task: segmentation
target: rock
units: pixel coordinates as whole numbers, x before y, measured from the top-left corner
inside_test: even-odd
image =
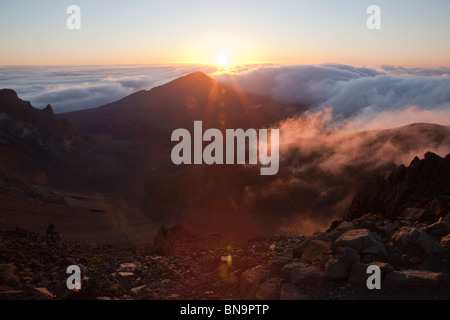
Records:
[[[55,298],[55,296],[49,291],[46,288],[40,287],[33,289],[33,295],[34,295],[36,299],[42,300],[46,300]]]
[[[420,214],[421,209],[425,209],[419,219],[423,221],[448,214],[450,207],[448,199],[443,198],[443,195],[450,195],[450,185],[448,181],[450,174],[450,157],[443,158],[430,152],[427,152],[424,159],[415,161],[407,168],[403,165],[392,171],[388,178],[381,177],[375,181],[366,185],[362,191],[353,200],[346,218],[348,220],[354,219],[368,212],[376,212],[385,218],[395,220],[401,216],[407,208],[415,208],[419,209],[407,214],[418,214],[410,217],[415,218]]]
[[[118,275],[121,277],[134,277],[135,275],[134,273],[130,272],[118,272]]]
[[[392,237],[393,242],[397,244],[400,248],[405,249],[409,247],[414,247],[428,254],[430,253],[441,252],[443,249],[441,245],[433,240],[431,238],[428,234],[421,230],[414,228],[407,227],[403,227],[395,233]]]
[[[279,278],[270,278],[260,285],[255,295],[256,299],[259,300],[276,300],[278,297],[281,286],[283,280]]]
[[[111,300],[111,298],[106,296],[102,296],[100,297],[96,297],[96,300],[107,301]]]
[[[130,290],[132,294],[136,295],[140,293],[142,290],[146,288],[146,285],[142,285],[142,286],[131,288],[131,290]]]
[[[368,264],[364,264],[359,262],[355,262],[352,266],[349,278],[349,282],[360,283],[366,283],[367,279],[370,275],[371,274],[367,274],[367,268],[371,265],[376,265],[380,268],[381,274],[381,279],[383,280],[386,276],[386,275],[391,272],[395,270],[394,269],[390,264],[383,262],[375,262]]]
[[[151,290],[156,289],[160,287],[160,283],[155,281],[151,282],[150,282],[147,287]]]
[[[441,237],[448,235],[450,232],[450,225],[447,220],[441,217],[438,222],[435,222],[435,223],[424,228],[423,230],[429,234],[434,235]]]
[[[449,235],[445,235],[447,236],[441,238],[440,245],[448,250],[450,250],[450,233]]]
[[[310,266],[307,268],[294,268],[292,271],[291,278],[291,282],[296,285],[307,285],[316,284],[322,281],[323,277],[322,273],[317,270],[314,266]]]
[[[124,263],[120,264],[120,271],[130,272],[134,272],[137,268],[136,264],[132,263]]]
[[[52,116],[54,116],[54,112],[52,106],[50,104],[46,104],[48,105],[43,109],[43,112],[48,114]]]
[[[424,209],[416,208],[406,208],[400,216],[408,220],[413,220],[415,221],[420,219],[423,215],[425,211]]]
[[[294,262],[284,266],[281,271],[281,276],[285,281],[290,282],[297,285],[302,284],[313,284],[321,281],[323,277],[321,273],[317,269],[317,268],[312,265],[302,262]]]
[[[360,217],[352,221],[352,222],[355,226],[356,229],[368,229],[373,231],[376,229],[376,225],[382,218],[381,216],[371,213],[366,213]]]
[[[335,242],[335,246],[345,247],[349,247],[361,251],[363,248],[368,247],[376,246],[383,254],[387,255],[387,251],[383,244],[379,241],[373,233],[367,229],[353,229],[355,230],[350,230],[341,235]]]
[[[296,258],[300,258],[302,255],[305,249],[308,244],[312,239],[311,237],[307,237],[297,246],[293,248],[293,257]]]
[[[174,252],[174,248],[176,240],[183,237],[187,236],[188,234],[187,230],[181,225],[170,228],[165,228],[164,226],[159,229],[157,234],[154,240],[155,251],[163,255],[172,255]]]
[[[20,287],[20,280],[18,276],[16,274],[17,269],[15,265],[12,263],[8,263],[10,264],[0,264],[0,283],[7,286],[14,288],[16,288]]]
[[[426,271],[414,270],[403,270],[401,271],[396,271],[388,273],[383,284],[384,285],[392,287],[403,286],[425,286],[423,287],[437,286],[445,280],[445,275],[442,273]]]
[[[280,300],[309,300],[309,297],[305,294],[295,285],[291,283],[285,283],[281,288],[280,296]]]
[[[57,232],[55,227],[53,224],[49,223],[47,230],[46,229],[45,239],[50,242],[60,242],[62,239],[61,234]]]
[[[293,262],[293,259],[286,257],[274,257],[271,261],[269,268],[272,274],[279,274],[282,268],[286,265]]]
[[[363,247],[362,253],[367,254],[372,254],[376,255],[380,253],[380,251],[378,247],[376,246],[372,246],[364,248]]]
[[[382,235],[389,236],[397,229],[397,225],[396,224],[385,221],[378,221],[376,225],[376,230]]]
[[[241,274],[241,279],[240,288],[241,298],[247,300],[256,299],[256,292],[258,291],[260,284],[264,282],[269,276],[270,272],[267,268],[260,266],[255,267],[247,270]]]
[[[341,278],[346,278],[349,276],[351,267],[354,263],[360,260],[360,257],[355,249],[349,248],[344,248],[341,255],[332,257],[327,261],[325,269],[325,275],[330,278],[336,279]]]
[[[302,260],[310,262],[314,264],[323,265],[328,257],[330,249],[330,243],[325,241],[317,240],[311,240],[306,245],[301,256]]]
[[[419,257],[415,256],[414,256],[410,258],[409,259],[409,263],[411,263],[413,265],[419,265],[422,261]]]
[[[224,280],[225,281],[229,284],[231,285],[238,284],[239,282],[240,277],[242,273],[242,270],[238,269],[229,274]]]
[[[354,224],[350,222],[346,221],[342,221],[336,228],[335,230],[340,231],[344,231],[350,230],[355,228]]]

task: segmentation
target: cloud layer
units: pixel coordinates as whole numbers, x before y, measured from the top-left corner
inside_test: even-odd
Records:
[[[196,65],[180,65],[176,66],[162,65],[152,65],[148,66],[80,67],[0,67],[0,88],[9,88],[15,90],[23,100],[31,101],[32,105],[40,109],[51,103],[56,113],[97,107],[118,100],[130,94],[140,90],[147,90],[170,81],[180,76],[199,70],[210,74],[216,70],[208,66],[200,67]]]
[[[342,65],[329,65],[308,65],[302,66],[264,67],[233,74],[224,74],[215,76],[220,81],[230,83],[237,82],[243,90],[259,94],[267,94],[276,100],[284,102],[302,103],[308,106],[310,111],[315,112],[328,108],[332,108],[334,121],[340,121],[360,116],[374,128],[376,122],[380,123],[380,119],[394,116],[400,121],[401,114],[408,115],[408,120],[401,123],[399,125],[415,122],[431,121],[446,125],[450,125],[450,117],[442,118],[442,114],[447,116],[450,109],[450,69],[414,69],[398,68],[391,66],[383,66],[380,70]],[[390,127],[398,125],[390,121]]]
[[[308,110],[275,124],[280,130],[280,172],[273,180],[263,186],[259,184],[248,185],[243,192],[245,201],[251,207],[273,218],[272,224],[280,226],[280,232],[307,234],[326,228],[331,221],[345,214],[353,198],[367,181],[375,179],[380,175],[387,175],[399,164],[408,165],[415,156],[423,157],[428,150],[445,157],[450,151],[450,127],[424,124],[409,125],[415,123],[428,123],[450,125],[450,72],[446,69],[409,69],[383,65],[381,69],[361,68],[344,65],[261,67],[233,74],[219,74],[216,78],[231,85],[239,85],[243,90],[268,95],[278,101],[308,105]]]

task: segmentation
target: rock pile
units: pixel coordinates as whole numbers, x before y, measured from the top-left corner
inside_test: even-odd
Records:
[[[415,292],[412,297],[427,297],[423,288],[433,288],[439,298],[449,297],[450,255],[449,247],[450,233],[450,156],[442,158],[432,153],[427,153],[424,160],[414,159],[409,168],[401,166],[391,174],[387,180],[380,178],[375,184],[369,184],[361,194],[356,197],[345,220],[335,221],[327,231],[318,233],[306,238],[292,250],[292,254],[273,258],[266,267],[258,266],[243,273],[241,277],[241,296],[246,299],[254,299],[259,297],[289,299],[324,298],[386,298],[393,294],[397,297],[406,297],[408,292]],[[365,285],[368,278],[367,269],[370,265],[377,265],[381,271],[383,291],[371,294]],[[405,289],[411,286],[418,290]]]

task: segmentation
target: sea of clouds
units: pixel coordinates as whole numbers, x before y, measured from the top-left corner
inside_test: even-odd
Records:
[[[0,88],[7,88],[15,90],[21,99],[30,101],[35,108],[43,108],[50,103],[56,113],[60,113],[97,107],[116,101],[139,90],[147,90],[166,83],[179,77],[199,70],[209,74],[217,70],[209,66],[189,65],[136,65],[134,66],[78,66],[74,67],[60,66],[8,66],[0,67]]]
[[[410,69],[391,66],[383,66],[378,69],[345,65],[327,64],[323,65],[279,66],[269,66],[226,74],[216,75],[217,80],[239,86],[242,90],[253,93],[269,95],[274,99],[282,102],[301,103],[309,106],[309,112],[316,113],[330,108],[332,112],[327,120],[329,125],[345,126],[349,129],[359,130],[368,129],[385,129],[417,122],[424,122],[450,125],[450,69],[446,68],[429,69],[417,68]]]
[[[0,67],[0,88],[9,88],[15,90],[23,100],[29,100],[36,108],[42,108],[49,104],[59,113],[97,107],[120,99],[139,90],[148,90],[195,71],[202,71],[220,81],[236,86],[247,92],[268,95],[277,101],[303,104],[309,107],[308,112],[315,114],[331,108],[331,114],[327,121],[327,127],[338,126],[340,131],[344,128],[351,130],[378,129],[391,128],[416,122],[424,122],[450,125],[450,68],[407,68],[391,66],[383,66],[379,68],[357,67],[347,65],[325,64],[288,66],[272,65],[247,65],[235,67],[227,72],[217,73],[215,66],[187,65],[153,65],[64,67],[60,66],[50,67],[42,66],[28,67],[22,66],[16,67],[12,66]]]

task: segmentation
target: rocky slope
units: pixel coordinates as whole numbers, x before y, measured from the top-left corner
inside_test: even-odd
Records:
[[[320,232],[306,238],[287,255],[276,257],[266,266],[260,265],[244,272],[241,277],[241,294],[243,298],[253,299],[266,298],[296,299],[319,298],[402,298],[449,299],[450,253],[450,216],[448,208],[449,191],[448,174],[450,156],[443,158],[428,152],[423,160],[415,158],[409,167],[401,166],[392,172],[388,179],[380,178],[375,184],[370,184],[355,199],[345,220],[335,221],[326,232]],[[372,264],[380,267],[382,275],[382,290],[369,291],[366,287],[367,275],[366,270]]]
[[[52,225],[43,236],[20,229],[0,232],[0,297],[10,299],[24,298],[29,299],[248,299],[271,300],[279,299],[294,300],[317,299],[450,299],[450,217],[447,211],[428,215],[427,222],[423,222],[415,215],[384,216],[375,210],[357,217],[334,222],[328,230],[308,237],[298,236],[292,237],[282,236],[262,237],[239,242],[217,234],[194,234],[181,227],[161,229],[155,239],[154,244],[109,246],[92,244],[84,246],[64,242]],[[82,273],[82,289],[76,293],[66,289],[66,267],[72,264],[80,265]],[[376,264],[381,270],[382,281],[380,290],[370,290],[366,288],[367,267]],[[426,168],[433,162],[448,163],[449,157],[443,159],[428,153],[424,160],[416,160],[407,168],[394,170],[392,177],[400,170],[413,174],[417,165]],[[389,184],[390,190],[395,190],[389,195],[395,199],[406,181],[399,178]],[[439,170],[445,170],[446,166],[433,166]],[[366,190],[356,198],[363,199]],[[437,197],[448,196],[440,193]],[[424,200],[429,198],[425,193]]]

